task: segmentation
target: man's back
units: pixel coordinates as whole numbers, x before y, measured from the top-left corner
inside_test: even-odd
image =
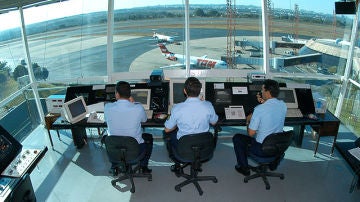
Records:
[[[262,143],[263,139],[268,135],[272,133],[279,132],[283,130],[286,112],[286,104],[282,101],[275,98],[268,100],[264,103],[256,107],[252,116],[249,127],[250,128],[257,131],[257,133],[256,140],[260,143]]]
[[[209,124],[217,122],[218,118],[211,103],[207,101],[203,101],[198,98],[192,98],[188,98],[185,102],[175,105],[172,110],[170,118],[165,122],[165,127],[171,128],[177,125],[178,129],[177,136],[178,140],[181,136],[188,134],[198,133],[205,132],[209,130]]]
[[[117,102],[111,103],[106,104],[104,109],[105,119],[107,123],[109,135],[114,135],[131,136],[137,139],[139,143],[143,143],[143,139],[141,138],[142,132],[141,126],[141,122],[145,122],[147,119],[144,109],[141,104],[135,104],[130,102],[126,100],[118,100]]]

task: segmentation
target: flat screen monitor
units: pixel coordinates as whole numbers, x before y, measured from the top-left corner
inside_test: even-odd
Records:
[[[131,95],[134,99],[136,103],[137,102],[142,104],[145,110],[149,110],[150,109],[150,105],[151,89],[131,89]]]
[[[296,93],[294,88],[288,88],[280,87],[280,91],[278,97],[279,100],[283,100],[286,104],[288,109],[289,108],[298,108],[298,103]]]
[[[111,102],[116,101],[115,94],[115,84],[110,84],[106,85],[105,89],[106,97],[106,101],[107,101]]]
[[[170,101],[169,99],[170,106],[172,106],[178,103],[183,102],[186,100],[186,96],[183,91],[186,78],[183,78],[179,79],[170,79]],[[202,85],[202,88],[199,97],[205,100],[205,80],[201,79],[199,79],[199,80]]]
[[[64,103],[63,106],[63,115],[66,120],[71,123],[75,123],[85,118],[88,113],[88,110],[85,102],[83,97],[81,96]]]
[[[231,89],[216,89],[215,92],[215,100],[214,104],[216,105],[217,104],[226,104],[231,105],[232,99],[232,94]]]

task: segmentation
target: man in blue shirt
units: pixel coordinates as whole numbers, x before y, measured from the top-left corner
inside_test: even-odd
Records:
[[[238,172],[246,176],[250,175],[250,170],[248,166],[248,161],[247,157],[249,151],[258,155],[261,156],[262,154],[261,146],[264,139],[270,134],[283,131],[284,124],[287,108],[286,104],[282,100],[278,100],[277,98],[280,90],[278,82],[268,79],[264,81],[262,86],[261,97],[258,97],[258,100],[261,104],[255,107],[254,112],[247,116],[246,120],[247,130],[248,135],[237,134],[233,136],[233,140],[234,148],[237,160],[237,164],[235,168]]]
[[[123,81],[119,81],[116,85],[115,90],[115,96],[117,101],[113,103],[109,103],[105,105],[104,110],[104,114],[108,129],[108,135],[127,136],[133,137],[137,140],[140,145],[140,150],[143,151],[145,150],[145,157],[140,161],[141,171],[144,173],[151,173],[151,169],[148,168],[148,162],[150,158],[152,152],[153,144],[153,138],[151,134],[146,133],[142,133],[141,123],[147,121],[147,116],[145,111],[143,107],[140,103],[136,103],[131,96],[131,91],[129,83]],[[113,165],[112,168],[116,169],[116,165]]]
[[[210,102],[200,99],[199,96],[202,86],[201,82],[197,78],[193,77],[189,77],[185,82],[183,91],[187,98],[183,103],[179,103],[172,107],[171,114],[167,121],[165,123],[164,135],[164,139],[169,153],[169,157],[176,163],[172,167],[172,171],[178,171],[180,165],[176,161],[173,156],[171,146],[176,148],[178,141],[181,137],[185,135],[206,132],[210,130],[210,124],[214,125],[218,122],[218,117],[215,112],[214,108]]]

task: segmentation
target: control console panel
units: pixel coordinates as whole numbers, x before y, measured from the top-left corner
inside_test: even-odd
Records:
[[[41,150],[39,149],[23,149],[13,160],[1,174],[2,176],[15,177],[21,177],[28,169],[39,156],[41,152]]]

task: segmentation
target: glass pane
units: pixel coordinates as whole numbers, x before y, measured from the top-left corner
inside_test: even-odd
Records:
[[[21,37],[20,24],[20,16],[18,11],[11,11],[11,12],[0,14],[0,102],[15,92],[22,87],[26,85],[30,82],[26,65]],[[4,108],[0,105],[2,113],[13,106],[7,106]],[[4,103],[5,105],[8,103]]]
[[[107,26],[107,0],[85,1],[73,0],[75,1],[66,1],[58,3],[24,9],[24,15],[31,59],[35,77],[39,81],[62,81],[72,79],[76,82],[79,79],[94,76],[107,76],[106,64]]]
[[[167,47],[169,50],[179,54],[183,54],[184,20],[184,8],[183,1],[179,0],[169,1],[127,1],[115,1],[114,22],[114,38],[113,49],[114,53],[113,66],[114,72],[131,72],[150,71],[174,64],[178,62],[167,60],[162,54],[158,45],[160,43]]]
[[[360,119],[360,88],[352,84],[351,83],[348,87],[341,112],[340,117],[341,121],[353,132],[358,136],[360,136],[360,123],[359,125]]]
[[[271,72],[292,74],[295,73],[307,75],[312,77],[338,75],[342,76],[344,73],[348,51],[353,19],[354,15],[347,15],[335,14],[334,0],[326,1],[297,0],[277,1],[273,0],[270,7],[271,15],[269,25],[271,43],[272,47],[271,49],[273,61],[272,65]]]

